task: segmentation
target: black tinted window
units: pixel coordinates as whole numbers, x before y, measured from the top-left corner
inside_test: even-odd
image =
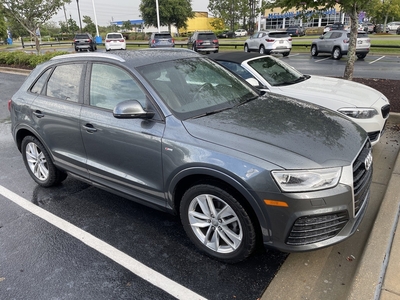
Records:
[[[75,39],[86,39],[91,38],[86,34],[79,34],[81,35],[77,35],[76,34]]]
[[[52,97],[73,102],[79,102],[79,95],[80,85],[82,73],[84,66],[83,64],[72,64],[66,65],[57,66],[51,76],[48,82],[46,95]]]
[[[165,39],[172,38],[170,34],[155,34],[155,38]]]
[[[121,34],[109,34],[108,33],[107,38],[114,39],[119,39],[123,38]]]

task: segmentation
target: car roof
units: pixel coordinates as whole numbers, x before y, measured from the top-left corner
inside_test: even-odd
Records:
[[[262,56],[266,56],[265,54],[261,54],[256,52],[221,52],[219,53],[215,53],[208,55],[209,58],[215,60],[220,60],[234,62],[240,64],[244,61],[250,59]]]
[[[181,59],[186,58],[203,57],[203,56],[193,51],[188,49],[172,48],[158,49],[154,49],[148,48],[149,49],[133,50],[113,52],[113,54],[97,52],[90,53],[92,52],[67,54],[54,57],[50,61],[58,61],[62,62],[67,61],[72,61],[70,59],[87,61],[88,58],[91,58],[101,60],[113,60],[121,62],[126,62],[130,66],[135,68],[136,67],[173,60]]]

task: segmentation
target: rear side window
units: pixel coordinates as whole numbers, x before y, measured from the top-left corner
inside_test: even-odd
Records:
[[[47,86],[46,95],[52,97],[73,102],[79,102],[79,95],[82,72],[84,68],[84,64],[70,64],[68,65],[61,65],[56,67],[49,80]]]
[[[44,72],[32,87],[30,91],[33,93],[38,94],[40,94],[41,93],[46,82],[49,74],[50,74],[51,69],[48,69],[45,73]]]

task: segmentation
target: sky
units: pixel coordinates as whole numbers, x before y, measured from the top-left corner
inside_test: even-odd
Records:
[[[92,21],[95,22],[95,17],[94,10],[96,11],[97,24],[100,26],[108,26],[112,20],[117,21],[121,21],[141,19],[140,16],[139,5],[142,0],[76,0],[72,0],[70,4],[65,6],[65,12],[68,20],[71,14],[71,16],[76,22],[79,27],[79,22],[77,1],[79,4],[81,19],[85,16],[91,17]],[[192,11],[208,11],[207,7],[209,2],[208,0],[192,0]],[[61,21],[65,22],[64,10],[62,8],[59,13],[51,19],[58,24]],[[94,2],[94,8],[93,10],[93,4]],[[83,23],[82,26],[86,26]]]

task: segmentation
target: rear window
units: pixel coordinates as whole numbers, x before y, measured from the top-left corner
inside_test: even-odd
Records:
[[[159,33],[161,34],[155,34],[154,38],[155,36],[155,38],[166,39],[172,38],[170,34],[163,34]]]
[[[290,37],[288,33],[286,32],[272,32],[268,34],[270,35],[268,36],[276,38],[281,38]]]
[[[216,34],[210,33],[203,33],[198,35],[198,39],[211,39],[209,40],[217,39],[215,35]]]
[[[107,38],[114,39],[120,39],[124,37],[120,34],[109,34],[108,33]]]
[[[75,36],[75,39],[87,39],[90,37],[86,34],[79,34]]]
[[[368,38],[368,34],[365,32],[358,32],[358,34],[357,38]],[[347,33],[347,37],[350,38],[350,33]]]

